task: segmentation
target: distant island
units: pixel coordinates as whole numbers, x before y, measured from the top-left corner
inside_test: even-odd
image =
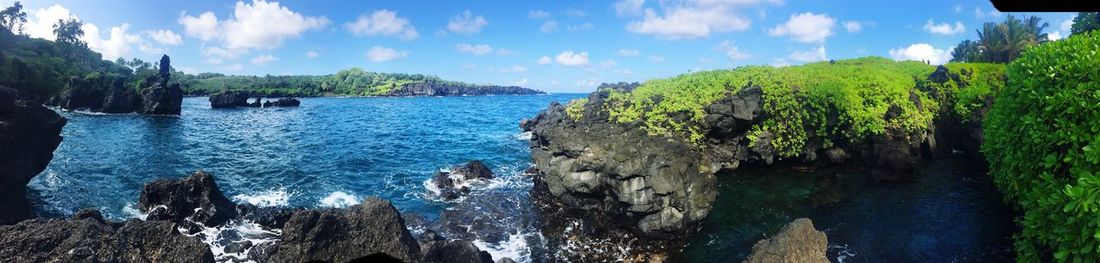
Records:
[[[233,76],[216,73],[184,74],[178,80],[186,95],[197,96],[209,95],[223,91],[247,91],[257,96],[272,97],[360,96],[450,96],[473,95],[513,95],[546,94],[541,91],[515,86],[481,85],[445,80],[433,75],[393,73],[382,73],[365,71],[359,68],[350,68],[328,75],[250,76]]]

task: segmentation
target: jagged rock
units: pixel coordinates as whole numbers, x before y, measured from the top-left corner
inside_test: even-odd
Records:
[[[440,240],[426,243],[422,250],[424,257],[424,262],[431,263],[439,262],[468,263],[493,263],[492,256],[487,252],[479,250],[478,247],[467,241],[448,241]]]
[[[235,204],[225,197],[210,174],[202,171],[198,171],[183,179],[159,179],[145,185],[140,195],[138,206],[141,211],[149,214],[147,220],[167,220],[183,224],[188,217],[192,221],[209,226],[217,226],[236,216]]]
[[[949,80],[950,76],[949,69],[942,65],[936,67],[934,72],[928,76],[927,80],[937,83],[943,83]]]
[[[432,182],[439,191],[440,196],[448,200],[455,199],[465,194],[469,193],[469,188],[465,186],[465,182],[472,180],[485,179],[490,179],[494,177],[493,172],[479,160],[474,160],[462,165],[453,167],[450,172],[438,171],[432,178]]]
[[[34,216],[29,203],[25,197],[26,186],[31,179],[46,168],[53,156],[53,152],[62,140],[60,133],[67,120],[51,110],[32,102],[15,100],[19,97],[14,89],[0,87],[0,168],[0,217],[0,225],[11,224]]]
[[[249,104],[248,100],[251,96],[250,92],[240,91],[223,91],[211,95],[208,99],[211,104],[211,108],[224,108],[245,107]]]
[[[104,97],[104,91],[95,85],[96,83],[92,81],[88,81],[83,78],[77,77],[72,77],[64,91],[59,96],[59,107],[70,110],[83,110],[98,111],[103,107]]]
[[[359,204],[343,209],[305,210],[295,212],[284,226],[282,240],[270,261],[277,262],[301,262],[312,261],[345,262],[381,253],[406,262],[420,261],[421,255],[419,246],[407,229],[401,216],[390,202],[376,197],[369,197]]]
[[[786,225],[780,232],[770,238],[759,241],[753,247],[751,253],[744,262],[749,262],[753,263],[762,262],[830,262],[826,256],[827,244],[827,238],[824,232],[816,230],[813,225],[811,220],[804,218],[799,218]]]
[[[95,209],[87,208],[88,209],[83,209],[74,214],[72,217],[73,220],[79,220],[90,219],[100,223],[106,223],[105,219],[103,218],[102,214],[99,210]]]
[[[178,115],[180,114],[183,95],[182,91],[178,84],[173,84],[168,86],[154,86],[145,88],[142,92],[142,107],[139,109],[142,114],[167,115]]]
[[[185,236],[177,231],[174,224],[166,221],[150,221],[132,220],[121,223],[108,224],[97,220],[72,220],[34,219],[21,222],[15,225],[0,226],[0,257],[9,262],[214,262],[214,257],[207,245],[192,237]]]
[[[263,107],[297,107],[300,105],[300,101],[294,98],[281,98],[275,101],[266,101]]]
[[[109,89],[103,102],[102,112],[109,113],[126,113],[133,112],[137,106],[141,106],[141,98],[133,89],[126,87],[124,79],[119,78],[115,78],[111,83],[110,89]]]

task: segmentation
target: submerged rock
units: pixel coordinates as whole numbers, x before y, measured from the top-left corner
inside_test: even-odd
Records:
[[[198,171],[183,179],[159,179],[145,185],[140,196],[138,207],[142,212],[148,213],[147,220],[166,220],[181,223],[187,220],[203,224],[207,226],[215,226],[220,225],[237,215],[234,203],[224,196],[211,175],[202,171]]]
[[[752,248],[752,252],[744,262],[749,262],[753,263],[762,262],[830,262],[826,256],[827,244],[827,238],[824,232],[816,230],[813,225],[811,220],[804,218],[800,218],[793,221],[787,225],[772,237],[757,242]]]
[[[479,160],[474,160],[463,165],[452,167],[450,172],[438,171],[432,178],[432,183],[439,191],[439,195],[445,199],[449,200],[456,199],[465,194],[469,193],[469,189],[466,185],[467,181],[482,179],[490,179],[494,178],[493,172]]]
[[[179,233],[173,223],[162,221],[152,221],[130,220],[123,223],[105,223],[92,217],[81,220],[36,219],[24,221],[15,225],[0,226],[0,258],[12,262],[214,262],[214,257],[207,245],[194,238]]]
[[[346,262],[380,253],[407,262],[420,261],[421,255],[419,246],[407,229],[404,221],[396,209],[389,201],[374,197],[369,197],[359,204],[343,209],[304,210],[295,212],[285,224],[282,239],[270,261],[279,262],[304,262],[311,261]]]
[[[19,96],[14,89],[0,87],[0,225],[15,223],[34,216],[29,203],[25,198],[26,186],[32,178],[42,172],[53,158],[53,152],[62,140],[60,133],[67,120],[51,110],[33,102],[16,100]]]

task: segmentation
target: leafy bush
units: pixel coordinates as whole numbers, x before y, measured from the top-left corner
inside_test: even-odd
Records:
[[[584,105],[588,103],[589,99],[585,98],[576,99],[569,102],[566,108],[566,112],[572,119],[577,120],[581,119],[583,117]]]
[[[642,121],[647,131],[653,135],[680,136],[695,144],[703,138],[701,125],[705,107],[749,85],[760,86],[764,92],[764,112],[769,117],[750,131],[750,140],[765,132],[775,135],[771,142],[783,158],[797,156],[812,137],[820,138],[828,145],[833,137],[854,141],[892,129],[916,131],[929,129],[938,106],[924,92],[914,89],[916,80],[926,78],[935,68],[919,62],[896,62],[879,56],[837,61],[833,63],[822,62],[790,67],[752,66],[729,70],[717,70],[682,75],[673,78],[648,81],[629,93],[611,92],[606,106],[613,120],[621,122]],[[897,118],[887,118],[887,112],[892,106],[901,109]],[[828,112],[836,112],[840,117],[837,123],[829,123],[827,116]],[[912,93],[925,103],[922,110],[910,98]],[[687,121],[675,116],[688,115]]]
[[[1007,199],[1024,211],[1018,222],[1022,228],[1016,239],[1016,249],[1019,261],[1030,262],[1045,261],[1051,259],[1066,262],[1100,262],[1100,70],[1100,33],[1092,32],[1041,45],[1026,51],[1007,68],[1008,85],[997,94],[996,102],[985,121],[985,141],[981,149],[990,163],[990,174]]]

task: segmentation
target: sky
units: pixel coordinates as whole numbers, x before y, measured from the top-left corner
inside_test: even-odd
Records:
[[[950,60],[950,51],[962,40],[976,38],[976,29],[986,22],[1001,21],[1008,13],[997,12],[988,1],[968,0],[886,1],[842,0],[828,1],[772,0],[477,1],[340,1],[284,0],[211,1],[35,0],[22,2],[29,21],[24,30],[32,37],[54,39],[51,27],[60,18],[75,17],[83,21],[88,46],[111,60],[120,57],[153,61],[168,53],[175,68],[188,73],[215,72],[233,75],[321,75],[356,66],[367,71],[430,74],[446,79],[480,84],[517,85],[559,93],[593,91],[599,83],[665,78],[700,70],[729,69],[746,65],[796,65],[815,61],[871,56],[928,61],[936,65]],[[1016,15],[1037,15],[1050,25],[1046,30],[1054,39],[1068,36],[1073,13],[1025,13]],[[13,0],[0,0],[0,6],[12,6]]]

